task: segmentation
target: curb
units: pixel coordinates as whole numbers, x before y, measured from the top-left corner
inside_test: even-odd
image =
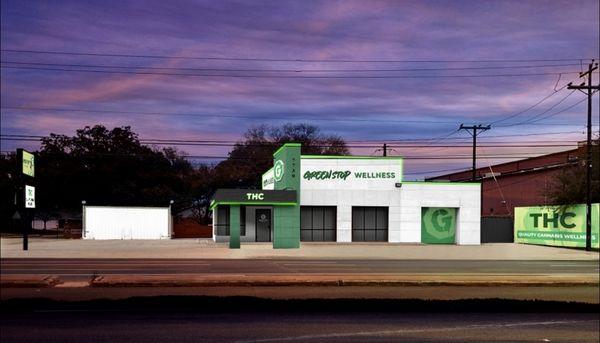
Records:
[[[0,288],[48,288],[53,287],[60,284],[60,280],[58,276],[52,276],[54,275],[39,277],[26,277],[18,276],[16,277],[12,275],[11,276],[3,275],[0,281]]]
[[[112,278],[108,276],[99,276],[90,281],[90,287],[290,287],[295,286],[300,287],[403,287],[459,286],[460,287],[539,287],[600,286],[598,279],[564,278],[542,278],[525,280],[521,277],[507,280],[494,276],[486,279],[481,277],[469,279],[449,279],[439,278],[438,280],[428,277],[402,278],[366,278],[362,279],[338,277],[291,278],[271,277],[239,277],[235,279],[227,278],[200,278],[176,279],[145,277],[138,277],[134,280],[121,278]]]

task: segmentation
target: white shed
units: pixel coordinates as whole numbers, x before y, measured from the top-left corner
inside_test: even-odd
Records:
[[[84,206],[83,211],[83,228],[82,237],[85,239],[118,239],[122,240],[127,239],[170,239],[172,231],[172,219],[170,211],[170,207],[124,207],[102,206]]]

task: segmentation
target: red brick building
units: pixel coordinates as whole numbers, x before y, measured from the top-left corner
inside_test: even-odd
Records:
[[[585,155],[585,146],[580,146],[579,148],[521,160],[494,165],[490,167],[484,167],[476,170],[477,180],[482,181],[482,216],[512,216],[514,207],[550,204],[550,200],[547,196],[547,192],[558,174],[565,168],[573,168]],[[472,170],[468,170],[429,178],[426,181],[470,181],[472,177]]]

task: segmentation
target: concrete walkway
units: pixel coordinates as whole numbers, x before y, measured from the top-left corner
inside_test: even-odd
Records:
[[[215,243],[208,239],[140,240],[70,240],[43,238],[30,239],[28,251],[22,251],[22,239],[2,237],[0,241],[0,258],[158,258],[249,259],[289,258],[306,259],[373,259],[384,260],[388,259],[443,260],[599,260],[600,253],[573,249],[506,243],[485,244],[476,246],[432,245],[384,243],[303,243],[300,249],[273,249],[269,243],[243,243],[241,249],[229,249],[227,244]]]

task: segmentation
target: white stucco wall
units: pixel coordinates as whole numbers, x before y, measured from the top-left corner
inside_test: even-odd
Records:
[[[401,183],[402,167],[402,159],[327,159],[303,157],[301,167],[302,176],[300,200],[301,206],[337,206],[337,242],[352,242],[352,206],[369,206],[388,207],[388,241],[393,242],[421,243],[421,207],[457,207],[456,244],[480,244],[480,184],[461,184],[413,182],[403,183],[401,187],[396,187],[396,183]],[[395,172],[395,178],[386,178],[368,179],[349,177],[345,180],[338,179],[306,180],[303,174],[317,170],[376,172]]]
[[[458,209],[456,227],[456,243],[461,245],[480,244],[480,194],[481,188],[480,184],[463,183],[408,182],[402,184],[400,195],[400,201],[402,205],[400,209],[401,225],[400,242],[421,242],[421,207],[450,207]]]
[[[400,188],[396,188],[395,184],[401,182],[402,172],[402,159],[398,158],[374,159],[351,159],[347,158],[337,159],[307,158],[303,157],[301,165],[301,190],[300,201],[302,206],[337,206],[337,242],[352,242],[352,206],[376,206],[389,207],[389,242],[400,242]],[[307,180],[304,176],[306,172],[312,172],[318,170],[344,171],[349,170],[352,174],[345,180],[339,179]],[[364,172],[371,173],[378,172],[395,173],[393,178],[356,178],[354,172]]]

